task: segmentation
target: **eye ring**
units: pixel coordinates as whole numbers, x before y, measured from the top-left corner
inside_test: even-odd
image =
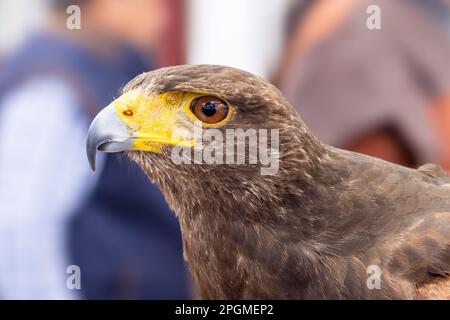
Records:
[[[191,110],[197,119],[207,124],[216,124],[221,122],[226,119],[229,113],[229,108],[228,104],[224,101],[216,97],[212,96],[205,96],[194,99],[191,104]]]

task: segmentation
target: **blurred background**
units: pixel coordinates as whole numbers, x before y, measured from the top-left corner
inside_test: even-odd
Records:
[[[139,73],[167,65],[209,63],[233,66],[255,73],[277,85],[316,135],[328,144],[364,153],[407,166],[416,167],[427,162],[437,163],[450,171],[450,0],[116,0],[0,0],[0,299],[182,299],[195,297],[182,256],[182,247],[178,223],[156,187],[152,186],[134,164],[121,155],[109,155],[100,159],[96,175],[90,172],[84,152],[87,129],[94,115],[120,93],[121,87]]]

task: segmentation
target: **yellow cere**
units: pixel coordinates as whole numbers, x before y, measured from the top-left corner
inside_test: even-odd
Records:
[[[133,140],[132,149],[153,152],[160,152],[163,145],[175,145],[193,147],[195,142],[192,136],[180,134],[183,130],[192,131],[195,122],[199,122],[193,114],[190,109],[191,102],[198,97],[203,95],[200,94],[171,92],[146,96],[142,94],[139,90],[131,90],[123,95],[113,102],[113,105],[119,118],[125,123],[130,130],[133,136]],[[212,126],[217,127],[227,122],[231,114],[231,108],[226,120]],[[203,126],[212,127],[211,125],[202,124]]]

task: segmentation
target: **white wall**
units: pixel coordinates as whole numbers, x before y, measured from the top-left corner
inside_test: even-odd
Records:
[[[187,19],[188,23],[187,46],[188,63],[207,63],[220,64],[237,67],[257,74],[263,77],[267,78],[276,66],[279,55],[282,38],[284,17],[290,0],[188,0],[188,14]]]
[[[46,0],[0,0],[0,54],[2,54],[10,51],[22,41],[25,36],[31,32],[39,30],[43,23],[47,7]]]

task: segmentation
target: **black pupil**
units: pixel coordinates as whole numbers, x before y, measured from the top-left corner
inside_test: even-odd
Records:
[[[216,103],[212,102],[206,102],[202,107],[202,111],[205,116],[209,117],[213,116],[216,112],[217,110]]]

